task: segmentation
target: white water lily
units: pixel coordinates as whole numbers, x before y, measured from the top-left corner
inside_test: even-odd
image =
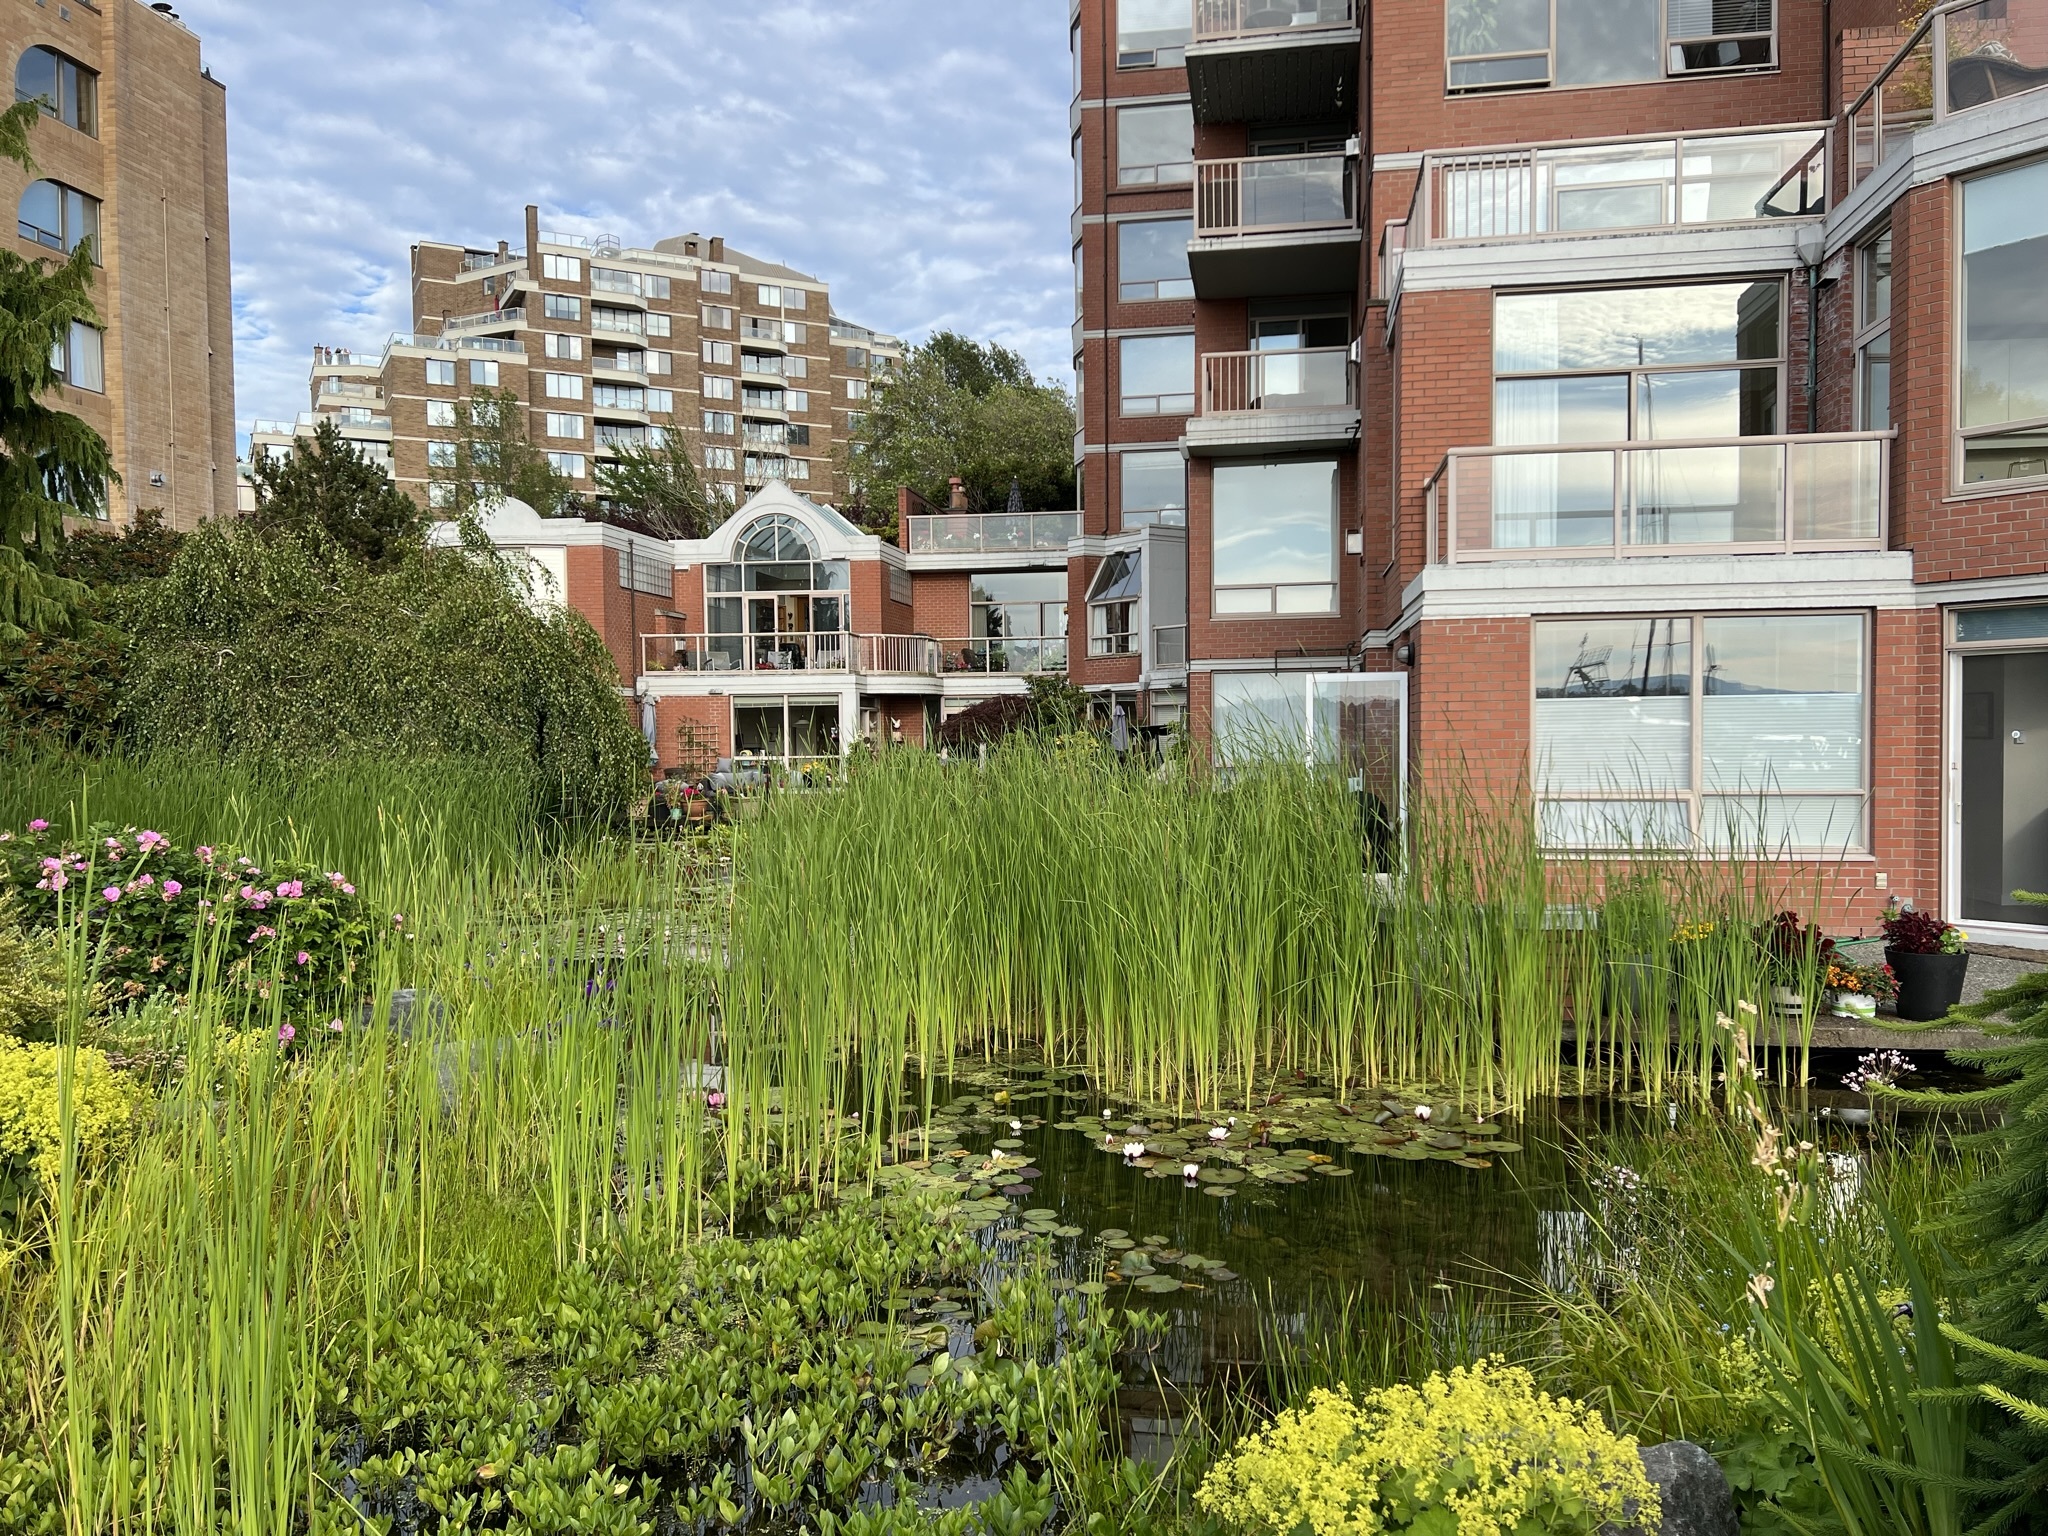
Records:
[[[1416,1106],[1413,1113],[1417,1119],[1427,1122],[1431,1117],[1431,1107],[1425,1104]]]
[[[1199,1171],[1199,1165],[1190,1163],[1183,1165],[1182,1172],[1184,1178],[1192,1183],[1197,1179]]]
[[[1023,1125],[1021,1121],[1012,1119],[1009,1123],[1010,1130],[1014,1133],[1020,1133],[1023,1129]]]
[[[991,1151],[990,1158],[991,1162],[998,1162],[1004,1159],[1004,1152],[1000,1149],[996,1149]]]
[[[1143,1156],[1145,1152],[1145,1145],[1141,1142],[1126,1142],[1122,1149],[1123,1155],[1128,1159],[1135,1159]]]
[[[1211,1129],[1208,1134],[1212,1141],[1220,1142],[1226,1140],[1230,1133],[1229,1128],[1220,1126]]]

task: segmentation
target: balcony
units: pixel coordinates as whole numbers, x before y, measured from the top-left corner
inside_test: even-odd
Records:
[[[1357,282],[1361,243],[1356,156],[1349,151],[1198,162],[1196,166],[1196,231],[1189,247],[1190,267],[1198,299],[1273,297],[1350,291]]]
[[[1314,121],[1356,108],[1362,38],[1356,0],[1194,0],[1193,38],[1185,53],[1196,122]]]
[[[1892,433],[1737,438],[1581,447],[1489,447],[1453,449],[1428,484],[1427,557],[1430,563],[1872,551],[1886,548],[1888,448]]]
[[[940,642],[925,636],[845,634],[841,633],[753,635],[689,633],[641,635],[643,673],[707,675],[753,672],[816,672],[863,675],[893,675],[937,678],[941,671]]]
[[[1066,511],[1060,512],[983,514],[961,513],[910,516],[907,520],[910,554],[1065,553],[1068,543],[1079,534],[1079,513]]]
[[[1645,231],[1790,218],[1819,218],[1826,212],[1826,126],[1810,124],[1745,132],[1514,145],[1427,155],[1407,221],[1389,227],[1386,257],[1404,257],[1427,247]]]
[[[1358,437],[1361,421],[1357,392],[1357,366],[1349,347],[1208,354],[1203,355],[1201,409],[1186,427],[1187,453],[1196,457],[1242,452],[1326,450],[1351,446]]]
[[[517,307],[443,318],[443,335],[464,335],[499,330],[514,330],[523,325],[526,317],[523,309]]]
[[[1066,637],[997,637],[985,636],[937,641],[942,672],[947,675],[1025,676],[1064,673],[1067,667],[1068,643]]]
[[[1849,137],[1849,178],[1852,189],[1907,145],[1918,129],[2048,86],[2048,0],[1948,0],[1922,19],[1905,44],[1846,113]]]

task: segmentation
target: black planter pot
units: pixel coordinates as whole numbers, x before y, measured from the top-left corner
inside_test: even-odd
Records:
[[[1961,1000],[1969,959],[1968,953],[1910,953],[1887,948],[1885,958],[1897,977],[1898,991],[1895,1006],[1897,1014],[1903,1020],[1921,1022],[1942,1018]]]

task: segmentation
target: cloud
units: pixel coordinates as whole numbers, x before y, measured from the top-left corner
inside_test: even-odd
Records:
[[[544,227],[618,235],[631,246],[696,229],[827,279],[839,314],[913,338],[945,325],[1019,348],[1039,374],[1070,374],[1066,11],[1043,0],[752,0],[740,8],[693,0],[374,0],[346,7],[337,0],[180,0],[228,94],[238,418],[290,416],[303,408],[311,346],[374,346],[411,324],[409,245],[421,239],[519,243],[525,203],[538,203]]]

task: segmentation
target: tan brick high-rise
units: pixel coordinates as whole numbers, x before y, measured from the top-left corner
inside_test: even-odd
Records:
[[[171,525],[184,529],[236,507],[236,477],[225,90],[204,68],[199,38],[166,6],[126,0],[0,0],[0,32],[17,99],[44,97],[50,104],[31,141],[42,177],[34,182],[13,165],[0,166],[0,191],[17,210],[14,250],[23,256],[59,259],[82,239],[93,238],[99,269],[94,296],[105,329],[65,339],[63,404],[106,437],[123,483],[108,495],[114,521],[125,524],[138,508],[161,508]]]

